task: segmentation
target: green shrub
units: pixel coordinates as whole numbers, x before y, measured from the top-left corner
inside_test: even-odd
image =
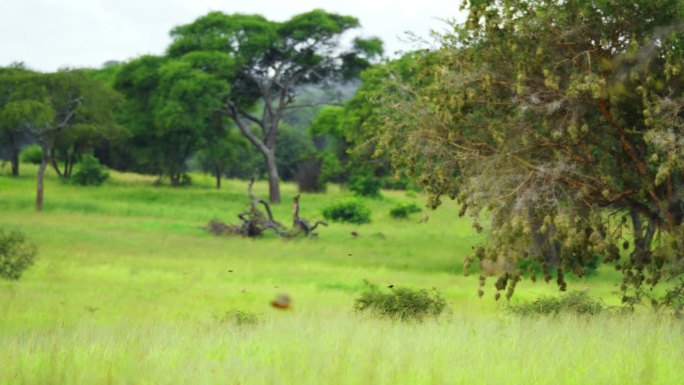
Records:
[[[399,204],[394,207],[390,210],[390,216],[394,218],[407,218],[410,214],[415,213],[422,212],[421,208],[413,203],[409,204]]]
[[[217,320],[223,323],[231,323],[238,326],[249,325],[253,325],[257,324],[259,320],[259,316],[257,314],[243,311],[241,310],[234,310],[225,313],[225,314],[217,318]]]
[[[334,203],[323,210],[323,215],[325,219],[335,222],[345,222],[359,224],[370,223],[371,219],[371,211],[359,201],[354,199],[348,199]]]
[[[355,310],[359,312],[369,312],[374,315],[404,321],[421,321],[428,317],[435,317],[440,315],[446,308],[446,302],[435,288],[431,291],[423,290],[414,290],[406,288],[392,288],[387,292],[382,292],[377,286],[366,282],[367,288],[355,302]]]
[[[370,174],[359,173],[351,176],[349,183],[349,189],[355,193],[358,196],[374,198],[378,198],[381,196],[380,191],[382,185],[382,181],[378,178]]]
[[[601,313],[605,308],[602,302],[595,298],[590,297],[586,291],[575,291],[557,297],[551,296],[543,296],[532,302],[512,305],[508,305],[507,309],[510,313],[521,316],[555,316],[560,314],[593,315]]]
[[[192,184],[192,178],[189,174],[185,173],[183,173],[180,177],[179,184],[177,185],[182,186],[191,186]]]
[[[39,164],[42,162],[43,154],[42,148],[36,144],[28,146],[23,149],[20,154],[20,160],[25,163],[35,164]]]
[[[36,253],[36,246],[27,240],[24,234],[18,231],[11,231],[0,229],[0,278],[12,280],[18,280],[21,276],[24,270],[33,265]]]
[[[100,185],[109,177],[109,173],[106,171],[105,167],[101,165],[97,158],[92,155],[85,154],[77,166],[77,170],[72,179],[74,183],[81,185]]]

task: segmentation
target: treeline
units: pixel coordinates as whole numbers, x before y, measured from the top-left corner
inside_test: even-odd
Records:
[[[0,69],[0,143],[4,157],[10,160],[12,175],[19,175],[20,151],[31,144],[40,146],[40,156],[34,146],[25,152],[40,160],[37,206],[42,204],[42,177],[46,167],[52,167],[61,178],[72,178],[75,163],[88,153],[112,169],[152,174],[176,187],[191,183],[187,171],[199,169],[214,174],[218,188],[223,177],[249,178],[261,175],[269,180],[271,202],[280,201],[279,182],[284,179],[297,181],[303,191],[324,191],[327,182],[351,183],[362,194],[376,194],[380,186],[390,181],[388,164],[363,155],[349,154],[354,130],[361,130],[370,108],[353,95],[360,82],[361,73],[381,61],[382,43],[378,38],[354,38],[349,46],[340,45],[340,37],[359,26],[357,18],[315,10],[279,23],[258,16],[212,12],[187,25],[178,26],[171,31],[172,42],[163,56],[146,55],[123,63],[110,61],[99,69],[67,69],[52,73],[38,73],[18,64]],[[339,119],[342,110],[348,110],[351,118]]]

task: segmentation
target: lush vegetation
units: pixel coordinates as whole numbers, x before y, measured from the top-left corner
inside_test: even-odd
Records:
[[[461,215],[471,215],[476,229],[485,221],[490,225],[488,241],[476,249],[467,263],[503,265],[494,286],[499,295],[513,296],[516,285],[525,277],[534,278],[540,271],[547,282],[553,280],[565,291],[567,275],[583,276],[590,272],[597,259],[622,271],[621,297],[625,303],[649,303],[682,309],[684,260],[684,183],[682,141],[682,58],[684,34],[679,27],[684,16],[684,3],[678,0],[646,1],[541,1],[507,0],[467,2],[468,19],[443,36],[442,48],[414,56],[408,67],[397,63],[386,67],[401,75],[390,77],[372,90],[380,123],[368,134],[396,167],[418,179],[432,196],[431,205],[439,206],[441,196],[456,197],[462,206]],[[414,75],[405,81],[401,74],[408,69]],[[667,287],[666,293],[649,289],[658,286]],[[481,278],[484,293],[486,275],[483,267]]]
[[[399,204],[393,207],[390,211],[390,215],[395,218],[408,218],[410,214],[418,213],[423,210],[414,203],[410,203],[408,204]]]
[[[36,246],[26,239],[26,235],[17,230],[11,231],[0,228],[0,278],[12,280],[18,280],[27,268],[34,264],[36,252]]]
[[[487,383],[510,381],[533,383],[596,384],[617,380],[629,384],[669,384],[678,381],[682,346],[680,321],[640,312],[625,316],[610,314],[579,320],[570,315],[524,320],[506,314],[505,305],[490,298],[477,299],[477,281],[462,275],[462,260],[484,237],[471,230],[469,221],[453,215],[459,208],[450,200],[425,223],[394,220],[388,213],[397,203],[423,205],[426,196],[384,190],[384,200],[366,199],[374,220],[366,225],[332,224],[315,239],[284,240],[268,234],[257,241],[213,236],[200,228],[212,217],[233,222],[248,202],[243,181],[227,181],[221,191],[213,189],[213,178],[193,174],[194,185],[180,190],[154,184],[156,178],[114,172],[104,185],[93,189],[61,183],[53,171],[46,176],[46,191],[51,197],[40,214],[31,208],[36,166],[24,165],[26,175],[16,178],[0,175],[0,210],[5,225],[26,233],[40,248],[39,257],[17,282],[0,281],[0,327],[1,383],[25,383],[102,384],[110,382],[155,383],[213,383],[217,380],[252,384],[317,382],[342,383],[394,383],[408,379],[414,384],[460,381]],[[437,288],[452,312],[416,325],[399,323],[355,312],[354,303],[365,291],[364,279],[382,286],[419,290]],[[619,299],[612,295],[620,274],[601,267],[593,277],[568,282],[575,289],[589,289],[609,306],[619,306]],[[303,195],[302,215],[315,218],[327,205],[354,195],[331,186],[327,194]],[[551,284],[522,282],[512,303],[521,304],[558,293]],[[293,298],[292,310],[274,310],[268,303],[283,291]],[[289,201],[298,193],[292,184],[283,185],[284,201]],[[289,205],[272,206],[278,218],[292,214]],[[255,184],[255,194],[265,196],[268,186],[263,182]]]
[[[356,224],[363,224],[371,222],[371,211],[363,202],[357,199],[346,199],[332,204],[324,208],[323,215],[326,219],[336,222],[346,222]]]
[[[446,302],[439,292],[435,288],[431,292],[424,289],[416,290],[400,287],[395,287],[393,284],[388,286],[388,291],[384,292],[376,285],[367,282],[367,288],[355,301],[355,309],[360,312],[368,312],[375,315],[392,319],[397,319],[406,322],[416,321],[420,322],[429,317],[438,317],[446,308]]]
[[[449,383],[672,384],[680,382],[683,349],[684,264],[684,0],[475,0],[462,3],[467,18],[440,36],[440,47],[383,59],[380,39],[340,38],[360,25],[356,18],[316,9],[277,23],[258,15],[210,13],[171,31],[172,42],[164,55],[145,55],[123,63],[111,62],[99,69],[68,69],[43,74],[16,63],[0,71],[0,384],[225,383],[436,384]],[[408,221],[423,207],[436,208]],[[495,292],[484,297],[492,278]]]

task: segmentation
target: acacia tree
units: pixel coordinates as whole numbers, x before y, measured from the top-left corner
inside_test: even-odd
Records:
[[[269,178],[269,198],[272,203],[280,203],[279,175],[276,161],[277,137],[279,125],[287,111],[302,106],[295,104],[298,87],[305,85],[352,77],[369,64],[368,60],[382,53],[382,45],[379,39],[355,39],[353,48],[343,52],[338,45],[340,36],[345,32],[360,25],[355,17],[337,15],[320,10],[315,10],[295,16],[284,22],[269,21],[260,15],[227,14],[212,12],[187,25],[177,27],[171,31],[173,42],[168,51],[170,56],[177,57],[196,51],[220,51],[235,59],[236,67],[235,73],[222,78],[231,86],[231,93],[225,102],[223,110],[235,123],[241,132],[263,156]],[[256,125],[259,134],[252,130],[251,125]]]
[[[436,207],[442,194],[458,198],[464,213],[472,214],[476,223],[484,210],[491,221],[488,242],[465,264],[480,261],[482,286],[488,269],[494,265],[500,278],[496,281],[497,299],[503,290],[510,297],[520,279],[541,269],[548,282],[554,269],[560,290],[566,290],[565,273],[584,275],[597,258],[623,272],[622,300],[630,305],[648,297],[653,304],[684,305],[684,118],[682,59],[684,51],[684,2],[677,0],[597,1],[485,0],[465,3],[470,15],[465,23],[454,25],[454,33],[444,36],[442,49],[419,60],[418,85],[388,81],[378,100],[385,109],[383,127],[376,132],[376,138],[398,167],[403,167],[427,185]],[[666,286],[665,295],[656,297],[644,289],[665,280],[675,280]]]

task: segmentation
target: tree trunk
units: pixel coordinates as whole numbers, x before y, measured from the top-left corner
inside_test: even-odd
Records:
[[[237,108],[231,105],[229,109],[229,114],[239,128],[241,132],[257,149],[264,157],[269,179],[269,201],[274,204],[279,204],[281,200],[279,184],[279,177],[276,162],[275,154],[277,131],[277,119],[271,124],[270,129],[266,129],[266,123],[262,122],[259,123],[264,134],[264,140],[262,140],[250,131],[249,127],[245,125],[239,115],[243,112],[238,112]],[[254,119],[249,120],[256,121]]]
[[[11,151],[11,175],[16,177],[19,176],[19,150],[17,146],[13,145]]]
[[[47,166],[50,161],[50,151],[49,146],[43,146],[43,157],[38,171],[37,178],[36,204],[36,210],[41,212],[43,204],[44,180],[44,176]]]
[[[69,178],[70,178],[73,173],[73,168],[75,163],[75,159],[72,159],[70,163],[69,164],[68,170],[65,170],[65,172]]]
[[[273,151],[271,151],[264,155],[266,163],[269,182],[269,198],[270,202],[274,204],[278,204],[281,202],[281,198],[279,184],[279,178],[276,161],[275,155]]]
[[[218,189],[222,188],[221,187],[221,176],[222,172],[220,167],[216,165],[215,169],[216,187]]]
[[[181,176],[180,174],[176,174],[170,173],[169,177],[170,183],[172,187],[176,187],[180,186],[180,182]]]
[[[64,176],[65,178],[69,178],[70,176],[69,170],[70,166],[70,157],[68,153],[67,152],[64,163]]]
[[[64,175],[60,169],[58,164],[56,160],[52,158],[50,160],[51,165],[52,163],[53,168],[59,177],[64,177]]]

